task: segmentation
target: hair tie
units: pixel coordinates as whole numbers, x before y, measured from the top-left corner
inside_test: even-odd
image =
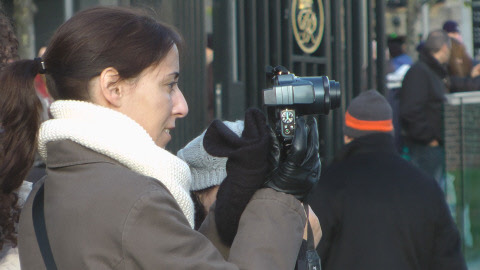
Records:
[[[36,57],[38,58],[34,58],[35,63],[39,66],[39,70],[38,73],[41,74],[45,74],[46,72],[46,70],[45,63],[41,57]]]

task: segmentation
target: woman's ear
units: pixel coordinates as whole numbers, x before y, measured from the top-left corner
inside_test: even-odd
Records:
[[[99,77],[100,94],[103,96],[104,100],[108,102],[110,106],[115,107],[120,107],[122,104],[122,99],[125,93],[124,92],[123,85],[120,83],[121,79],[117,70],[112,67],[108,67],[102,71]]]

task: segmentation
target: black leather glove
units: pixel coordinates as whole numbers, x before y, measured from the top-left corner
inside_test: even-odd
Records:
[[[269,173],[267,177],[268,180],[265,185],[278,191],[293,195],[302,202],[304,200],[312,188],[318,181],[320,176],[321,164],[319,156],[319,140],[316,119],[312,116],[307,116],[305,119],[301,117],[297,119],[296,124],[295,134],[291,144],[286,151],[282,151],[283,146],[278,139],[273,130],[270,129],[271,136],[273,141],[269,157]]]
[[[203,144],[205,149],[210,155],[222,157],[228,157],[226,168],[227,175],[225,179],[221,184],[217,194],[217,198],[215,208],[215,220],[220,238],[228,245],[232,243],[237,231],[240,218],[246,206],[256,191],[264,185],[267,168],[267,158],[270,141],[269,131],[264,114],[258,109],[251,108],[246,111],[244,125],[244,129],[241,137],[239,137],[222,122],[218,120],[214,121],[207,130],[205,134]]]

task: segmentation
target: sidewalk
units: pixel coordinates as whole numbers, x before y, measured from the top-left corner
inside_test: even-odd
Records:
[[[480,259],[478,259],[474,261],[469,261],[467,264],[468,270],[480,270]]]

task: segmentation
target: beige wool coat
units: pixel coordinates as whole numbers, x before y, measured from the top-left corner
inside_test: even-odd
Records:
[[[58,269],[96,269],[193,269],[197,270],[226,269],[293,269],[301,242],[306,218],[303,206],[293,196],[277,192],[271,189],[262,189],[256,193],[242,215],[236,237],[227,262],[215,246],[222,246],[217,243],[211,243],[219,239],[216,235],[214,223],[205,224],[199,233],[192,229],[174,198],[160,181],[138,174],[123,166],[114,160],[68,140],[47,143],[47,149],[56,155],[49,155],[47,161],[47,177],[35,185],[22,211],[19,229],[19,251],[22,270],[45,269],[34,231],[32,219],[32,205],[33,199],[41,183],[45,182],[45,211],[47,231],[54,258]]]

